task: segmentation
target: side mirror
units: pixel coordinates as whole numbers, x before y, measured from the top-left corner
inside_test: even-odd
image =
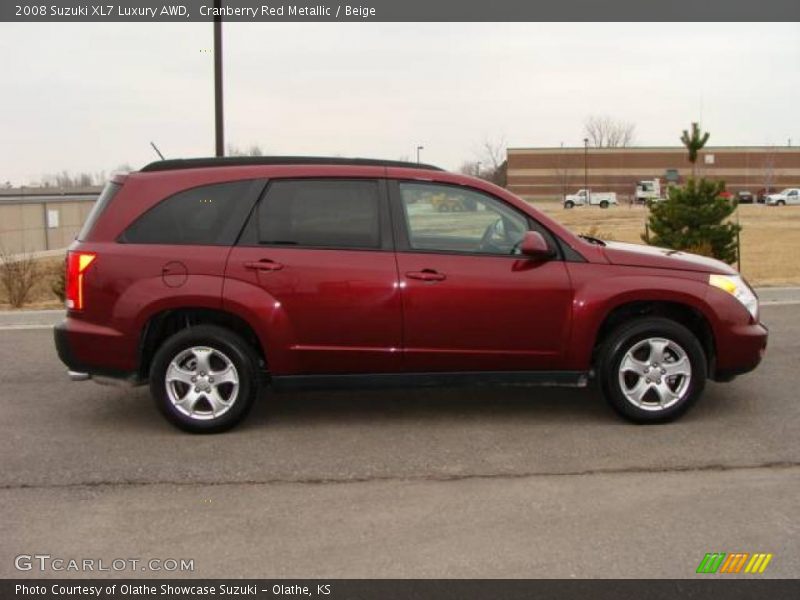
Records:
[[[522,254],[531,258],[542,259],[546,259],[552,256],[552,252],[543,236],[539,232],[533,231],[527,231],[524,235],[520,248]]]

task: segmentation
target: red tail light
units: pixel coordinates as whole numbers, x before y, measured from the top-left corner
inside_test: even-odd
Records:
[[[95,260],[97,254],[90,252],[74,252],[70,251],[67,255],[66,266],[66,284],[65,288],[66,296],[66,307],[71,310],[83,310],[84,306],[83,286],[83,282],[85,271]]]

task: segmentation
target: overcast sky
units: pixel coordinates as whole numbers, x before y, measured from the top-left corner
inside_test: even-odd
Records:
[[[483,140],[504,138],[510,147],[581,145],[583,122],[589,114],[605,114],[634,122],[638,145],[673,145],[690,121],[701,119],[714,145],[800,143],[800,24],[354,24],[225,23],[225,106],[227,142],[243,148],[258,143],[267,153],[413,158],[416,145],[423,145],[422,159],[451,169],[478,156]],[[204,156],[214,153],[212,24],[0,24],[0,182],[30,183],[46,172],[112,170],[125,162],[137,168],[156,157],[148,143],[153,139],[168,157]]]

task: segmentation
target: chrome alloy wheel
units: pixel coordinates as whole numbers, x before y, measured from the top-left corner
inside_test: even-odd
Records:
[[[692,375],[691,363],[685,350],[674,341],[663,338],[654,337],[641,340],[629,349],[621,361],[618,374],[620,387],[626,399],[633,405],[643,410],[652,411],[660,411],[670,408],[684,398],[688,391]]]
[[[213,348],[197,346],[181,351],[170,363],[166,372],[165,381],[168,398],[177,410],[190,418],[200,420],[209,420],[217,418],[226,413],[235,403],[239,390],[239,374],[233,363],[225,354]]]

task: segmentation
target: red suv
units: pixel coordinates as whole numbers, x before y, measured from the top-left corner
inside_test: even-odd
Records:
[[[719,261],[674,251],[578,237],[521,199],[490,183],[423,165],[376,160],[285,157],[171,160],[150,164],[138,172],[115,176],[101,195],[67,257],[67,319],[55,329],[55,344],[73,379],[107,376],[148,383],[158,407],[173,424],[193,432],[221,431],[241,421],[263,387],[275,389],[483,384],[584,386],[595,378],[614,409],[634,422],[662,422],[679,416],[700,396],[707,378],[724,381],[757,367],[766,348],[767,330],[760,322],[756,294],[734,270]],[[467,205],[475,209],[445,212],[436,209],[443,204]]]

